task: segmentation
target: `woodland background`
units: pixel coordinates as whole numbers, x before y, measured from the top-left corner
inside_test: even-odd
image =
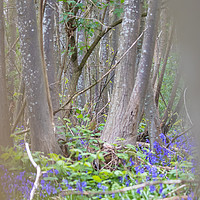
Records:
[[[199,123],[199,44],[198,40],[200,31],[196,27],[199,20],[198,12],[199,4],[194,0],[190,4],[186,1],[136,0],[30,0],[1,0],[0,5],[0,118],[1,171],[2,199],[32,199],[31,193],[37,199],[149,199],[160,199],[170,197],[177,199],[181,198],[186,199],[198,197],[198,184],[195,177],[198,171],[198,155],[199,131],[197,127]],[[34,191],[35,171],[31,164],[25,148],[26,143],[30,145],[33,157],[42,171],[40,178],[37,182],[39,190]]]

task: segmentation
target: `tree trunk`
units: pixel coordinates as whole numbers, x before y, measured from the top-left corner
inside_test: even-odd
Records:
[[[159,98],[161,89],[164,76],[166,68],[169,55],[172,43],[174,30],[174,27],[172,27],[171,32],[169,37],[169,41],[167,46],[164,59],[162,68],[158,82],[156,89],[155,99],[156,103],[157,107],[158,106]]]
[[[109,143],[113,143],[117,137],[122,137],[117,130],[125,112],[129,101],[134,84],[135,69],[137,53],[137,45],[135,45],[123,59],[120,64],[116,70],[115,79],[114,89],[112,97],[110,109],[105,128],[102,134],[101,139]],[[141,18],[140,9],[140,0],[134,0],[136,1],[129,0],[125,0],[124,5],[124,15],[122,25],[122,34],[120,37],[120,42],[121,40],[120,46],[119,55],[122,55],[125,51],[125,50],[129,48],[134,41],[138,38],[140,25],[140,16]]]
[[[150,80],[148,85],[147,92],[145,100],[145,105],[144,110],[147,123],[149,139],[150,141],[150,145],[152,151],[153,149],[154,143],[156,140],[159,144],[160,142],[160,137],[159,137],[161,133],[161,129],[159,116],[159,112],[155,102],[155,97],[153,87],[152,80]]]
[[[137,137],[137,131],[140,119],[144,104],[144,100],[146,95],[151,70],[155,44],[155,40],[157,31],[157,26],[159,18],[160,13],[159,11],[161,2],[156,0],[149,0],[149,6],[148,13],[146,23],[146,29],[143,42],[142,53],[140,60],[138,71],[136,78],[135,85],[133,89],[126,111],[119,123],[119,121],[112,133],[115,137],[124,138],[124,144],[131,144],[135,145]]]
[[[97,108],[96,112],[98,116],[97,115],[98,122],[103,123],[104,123],[104,114],[108,113],[107,112],[107,107],[105,107],[108,101],[108,88],[106,85],[106,79],[105,79],[101,81],[99,85],[99,96],[97,104]],[[99,78],[103,76],[107,71],[109,66],[109,33],[108,33],[102,37],[100,44],[100,57],[99,74]],[[103,25],[109,26],[109,6],[106,6],[104,12],[102,22],[105,24]],[[107,0],[102,1],[106,4],[107,2]]]
[[[56,73],[56,63],[54,47],[54,27],[55,23],[54,23],[56,4],[56,0],[47,0],[44,12],[43,25],[43,34],[44,54],[45,62],[47,70],[48,80],[51,98],[52,103],[53,111],[57,110],[60,106],[59,101],[59,90]],[[62,126],[62,122],[59,120],[60,114],[61,113],[57,113],[54,117],[54,121],[56,130],[56,133],[61,133],[64,131],[61,129],[56,127],[61,126]]]
[[[11,130],[10,126],[9,115],[8,103],[7,99],[7,95],[6,76],[5,55],[5,47],[4,43],[5,39],[4,34],[4,29],[5,25],[4,21],[3,2],[4,1],[0,1],[0,42],[1,40],[0,47],[0,139],[0,145],[4,146],[4,147],[13,145],[12,144],[12,140],[10,137]]]
[[[8,70],[7,68],[8,75],[8,79],[9,97],[9,107],[11,124],[13,122],[15,102],[14,101],[14,97],[13,97],[15,89],[16,72],[16,47],[15,49],[16,43],[15,45],[17,37],[16,36],[16,21],[17,23],[16,17],[17,17],[15,5],[15,1],[13,0],[9,0],[7,4],[8,6],[8,35],[7,33],[8,41],[8,52],[9,50],[8,59]]]
[[[51,119],[51,115],[48,104],[47,99],[47,93],[45,83],[43,68],[42,58],[39,40],[38,33],[37,21],[34,0],[26,1],[21,0],[17,0],[18,23],[20,38],[21,46],[21,50],[23,65],[23,79],[25,84],[26,90],[27,105],[28,107],[30,123],[31,135],[31,146],[32,150],[37,151],[41,151],[45,153],[50,153],[52,152],[57,153],[61,152],[55,138],[55,133],[54,133]]]

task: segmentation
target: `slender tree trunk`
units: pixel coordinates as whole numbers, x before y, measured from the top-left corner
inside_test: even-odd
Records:
[[[149,6],[148,13],[146,23],[146,29],[143,42],[142,53],[140,60],[138,71],[136,78],[135,85],[132,92],[126,111],[122,119],[115,128],[114,132],[112,134],[121,138],[125,139],[124,144],[136,144],[137,134],[138,127],[143,108],[147,89],[151,70],[155,44],[155,40],[157,31],[157,26],[159,18],[160,12],[160,8],[161,2],[156,0],[149,0]]]
[[[159,137],[161,133],[161,128],[160,123],[159,112],[155,102],[155,98],[152,81],[150,80],[148,85],[147,92],[145,100],[145,104],[144,109],[146,119],[148,128],[148,133],[150,141],[150,146],[152,151],[153,149],[154,143],[156,140],[159,144],[160,142],[160,137]]]
[[[156,92],[155,97],[156,104],[158,107],[158,103],[161,89],[164,76],[166,68],[169,55],[172,43],[174,30],[174,27],[172,27],[171,32],[169,38],[169,40],[165,54],[165,55],[162,68],[159,78],[158,83],[156,88]]]
[[[135,45],[126,56],[125,56],[116,70],[115,79],[114,89],[109,113],[105,127],[101,137],[103,140],[109,143],[113,143],[117,137],[122,137],[117,130],[125,112],[129,101],[134,84],[135,69],[137,53],[137,45]],[[124,15],[122,25],[122,34],[120,38],[121,43],[120,44],[120,51],[119,55],[122,55],[131,45],[137,38],[139,34],[140,22],[140,16],[141,18],[140,9],[140,0],[135,0],[133,1],[129,0],[125,0],[124,5]]]
[[[84,89],[85,87],[85,67],[82,71],[82,72],[79,78],[77,87],[78,91],[80,91]],[[80,47],[84,45],[86,45],[85,37],[85,33],[83,29],[81,31],[77,32],[77,36],[78,46],[80,46]],[[85,94],[81,94],[77,99],[78,105],[78,107],[83,108],[86,103],[86,96]],[[80,50],[82,49],[78,48],[78,65],[80,65],[81,61],[82,60],[85,53],[85,50]],[[80,3],[85,3],[85,0],[81,0]],[[81,13],[81,10],[79,10],[78,14]]]
[[[111,48],[112,46],[113,55],[116,55],[113,61],[114,63],[116,62],[119,48],[119,39],[121,26],[116,26],[118,27],[115,27],[112,31]],[[114,85],[114,80],[115,70],[113,70],[110,75],[111,80],[110,87],[110,94],[112,94]],[[119,21],[119,17],[117,13],[113,13],[114,17],[113,15],[113,22],[117,21],[118,19]],[[119,8],[119,6],[117,3],[114,8],[115,10]],[[119,1],[120,0],[116,1],[119,2]]]
[[[179,83],[180,79],[180,74],[177,73],[173,86],[171,93],[171,95],[166,109],[162,118],[161,128],[163,128],[164,127],[166,123],[169,118],[170,114],[172,111],[172,107],[174,103],[175,98],[176,96]]]
[[[6,73],[5,54],[5,46],[4,41],[5,43],[4,30],[5,24],[4,22],[3,1],[0,1],[0,42],[1,40],[0,47],[0,139],[0,145],[4,146],[4,147],[13,145],[12,144],[12,141],[10,137],[11,130],[10,126],[9,115],[8,103],[7,98],[7,94],[6,77]]]
[[[101,77],[107,72],[109,65],[109,33],[108,33],[102,37],[100,44],[100,58],[99,73],[99,77]],[[98,115],[98,122],[103,123],[104,121],[104,114],[108,113],[107,112],[107,107],[105,107],[108,101],[108,88],[106,85],[106,79],[105,79],[100,82],[99,91],[99,102],[97,102],[97,108],[96,112]],[[102,22],[107,26],[109,25],[109,6],[107,6],[104,11],[104,18]],[[105,5],[106,4],[108,0],[104,0]]]
[[[43,25],[43,30],[44,40],[43,38],[44,44],[44,54],[47,71],[49,85],[51,97],[52,102],[53,110],[57,110],[59,107],[59,99],[58,84],[56,78],[56,61],[54,53],[54,36],[53,38],[54,30],[54,17],[55,9],[54,11],[56,0],[47,0],[44,12]]]
[[[16,40],[16,21],[17,23],[16,17],[17,17],[15,5],[15,1],[13,0],[9,0],[7,6],[8,4],[8,35],[7,33],[8,41],[8,48],[9,52],[7,62],[8,60],[8,70],[7,68],[8,75],[8,79],[9,97],[9,107],[11,124],[13,121],[14,109],[15,105],[14,98],[15,85],[14,83],[16,79],[16,72],[15,74],[16,68],[16,50],[15,46]]]
[[[56,61],[54,47],[54,27],[55,23],[54,19],[55,19],[56,0],[47,0],[44,12],[43,25],[43,34],[44,52],[45,64],[46,64],[48,79],[49,86],[51,98],[52,103],[53,111],[57,110],[60,106],[59,101],[59,90],[57,78],[56,74]],[[59,128],[56,127],[61,126],[62,126],[62,123],[60,119],[59,121],[60,113],[56,113],[54,117],[54,121],[56,130],[56,133],[60,132],[60,134],[63,130]]]
[[[39,40],[37,23],[35,5],[34,0],[26,1],[21,0],[17,0],[18,24],[20,37],[21,47],[21,51],[23,63],[23,79],[25,84],[26,90],[27,105],[28,107],[30,123],[31,133],[31,144],[32,150],[41,151],[45,153],[50,153],[52,152],[57,153],[61,152],[55,138],[55,134],[53,129],[49,107],[47,100],[47,94],[43,69],[42,55],[41,52]]]

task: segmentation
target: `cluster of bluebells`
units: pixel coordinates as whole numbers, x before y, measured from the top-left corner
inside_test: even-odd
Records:
[[[48,172],[43,173],[43,178],[40,182],[41,189],[40,192],[40,197],[44,198],[49,196],[54,195],[61,191],[62,191],[62,187],[59,185],[60,186],[54,185],[56,184],[51,182],[51,181],[45,179],[45,178],[50,177],[55,174],[56,175],[58,175],[59,171],[56,169],[52,169],[50,170],[46,171]]]
[[[143,181],[157,180],[164,177],[167,178],[165,173],[162,172],[156,167],[157,165],[170,166],[174,154],[172,150],[163,147],[159,145],[159,143],[155,142],[154,145],[155,152],[152,152],[145,148],[139,146],[137,150],[142,151],[145,156],[145,159],[148,160],[151,165],[145,164],[138,165],[131,156],[128,161],[123,160],[123,165],[130,167],[134,171],[136,175],[140,175],[147,172],[146,180]],[[0,166],[1,183],[1,187],[6,195],[6,199],[14,199],[14,194],[16,195],[17,190],[21,199],[28,199],[33,185],[34,177],[32,182],[30,180],[30,176],[35,177],[35,174],[28,174],[24,171],[17,174],[11,173],[6,169],[2,166]],[[55,169],[51,169],[44,173],[40,182],[40,189],[39,193],[41,199],[47,199],[51,196],[58,195],[64,189],[70,190],[75,189],[80,192],[83,192],[86,188],[90,188],[89,186],[89,182],[84,181],[76,180],[75,184],[71,184],[68,179],[62,178],[62,182],[55,183],[54,181],[50,181],[47,177],[60,176],[59,171]],[[130,176],[126,174],[126,175],[118,177],[118,181],[120,185],[124,187],[128,187],[132,185],[138,184],[138,180],[132,180]],[[170,147],[172,148],[175,144],[179,149],[182,145],[186,145],[184,147],[188,152],[191,150],[191,146],[183,142],[185,138],[184,136],[179,138],[179,139],[176,143],[172,143]],[[163,183],[158,186],[151,185],[149,188],[150,193],[154,193],[156,190],[164,199],[165,195],[163,192]],[[109,189],[111,183],[107,184],[101,183],[97,183],[96,188],[104,192]],[[80,139],[80,142],[83,147],[89,144],[84,140]],[[166,144],[166,138],[162,133],[160,136],[164,144]],[[137,195],[141,195],[143,188],[140,188],[136,190]],[[113,193],[111,196],[113,199],[122,194],[117,194],[117,195]],[[78,158],[79,162],[82,158],[82,155],[79,154]],[[98,198],[101,199],[103,195],[99,195]],[[183,158],[177,157],[178,161]],[[69,172],[65,172],[70,176],[71,175]],[[22,146],[24,141],[20,141]],[[169,139],[173,139],[170,136]]]
[[[26,199],[28,199],[30,194],[31,189],[33,186],[33,182],[29,180],[26,176],[26,172],[24,171],[17,174],[12,172],[9,172],[5,167],[1,165],[0,168],[1,182],[0,180],[1,186],[2,190],[3,188],[3,193],[4,193],[6,197],[4,198],[9,199],[14,199],[16,195],[16,190],[18,193],[19,197]],[[28,175],[33,176],[36,174],[31,173]]]

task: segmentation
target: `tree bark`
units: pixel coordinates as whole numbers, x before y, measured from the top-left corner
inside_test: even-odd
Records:
[[[15,45],[17,37],[16,36],[16,24],[17,20],[16,19],[17,15],[15,5],[15,1],[13,0],[9,0],[7,4],[8,6],[8,32],[7,36],[8,40],[8,47],[9,51],[7,60],[8,62],[8,66],[7,70],[8,74],[8,79],[9,97],[9,107],[11,124],[13,122],[15,102],[14,101],[14,97],[13,97],[15,89],[16,72],[16,43]]]
[[[0,139],[0,145],[4,146],[4,147],[13,145],[12,144],[12,139],[10,138],[11,130],[9,118],[9,113],[7,97],[6,75],[5,53],[5,39],[4,30],[5,24],[4,20],[3,3],[5,2],[1,1],[0,2],[0,42],[1,40],[0,47]]]
[[[124,58],[116,70],[114,87],[109,113],[107,120],[106,125],[102,134],[101,139],[109,143],[113,143],[117,138],[122,136],[118,131],[119,126],[127,107],[131,94],[134,84],[135,69],[137,53],[137,46],[136,44]],[[122,25],[122,34],[120,37],[120,42],[121,40],[120,46],[119,55],[122,55],[124,51],[130,47],[132,43],[136,40],[139,34],[140,22],[141,15],[140,10],[140,0],[135,0],[133,1],[129,0],[125,0],[124,5],[124,15]]]
[[[160,8],[161,2],[156,0],[150,0],[149,3],[148,15],[147,16],[145,32],[142,49],[142,54],[140,60],[138,71],[136,78],[135,85],[132,92],[126,111],[123,117],[115,128],[114,132],[111,133],[115,136],[126,139],[124,141],[125,144],[131,144],[135,145],[137,137],[137,131],[140,119],[144,104],[144,101],[149,81],[150,74],[151,70],[155,44],[155,40],[157,31],[157,26],[159,18],[160,12]]]
[[[56,0],[47,0],[46,3],[44,12],[43,23],[43,36],[44,52],[44,56],[46,67],[48,79],[49,87],[51,98],[52,103],[53,111],[57,110],[60,106],[59,101],[59,87],[56,74],[56,61],[54,47],[54,28],[55,24],[54,17],[55,19]],[[58,126],[62,126],[62,123],[60,119],[59,121],[60,113],[58,113],[54,115],[54,120],[56,133],[62,133],[63,131],[62,129],[58,128]],[[60,135],[56,134],[56,135],[60,137]]]
[[[159,112],[155,102],[155,97],[153,87],[152,80],[150,80],[148,85],[147,92],[145,100],[145,106],[144,110],[147,123],[149,139],[150,140],[150,144],[151,150],[153,150],[154,143],[156,140],[159,144],[160,142],[160,137],[159,137],[161,133],[161,128],[160,123]]]
[[[99,91],[99,100],[97,103],[97,108],[96,112],[98,115],[97,120],[98,118],[98,122],[103,123],[104,123],[104,114],[108,113],[107,112],[107,107],[105,107],[108,101],[108,88],[106,85],[106,79],[105,79],[100,82]],[[107,72],[109,65],[109,35],[108,33],[102,37],[100,44],[100,58],[99,73],[99,77],[101,77]],[[102,22],[107,26],[109,25],[109,6],[107,6],[104,11],[104,18]],[[106,4],[107,2],[107,0],[102,1]],[[101,109],[104,108],[103,110]]]
[[[158,103],[161,89],[164,76],[166,68],[169,55],[172,43],[174,30],[174,27],[172,27],[171,32],[169,37],[169,41],[167,46],[164,59],[162,69],[159,77],[158,84],[157,83],[155,98],[156,104],[158,107]]]
[[[23,68],[23,80],[25,84],[26,90],[27,107],[28,107],[30,123],[31,135],[31,146],[32,150],[37,151],[41,151],[47,154],[52,152],[56,153],[60,153],[60,149],[56,141],[52,123],[51,119],[51,115],[48,104],[47,99],[47,93],[45,83],[43,68],[42,56],[39,42],[38,31],[35,6],[34,0],[26,1],[21,0],[17,0],[18,25],[20,37]]]

